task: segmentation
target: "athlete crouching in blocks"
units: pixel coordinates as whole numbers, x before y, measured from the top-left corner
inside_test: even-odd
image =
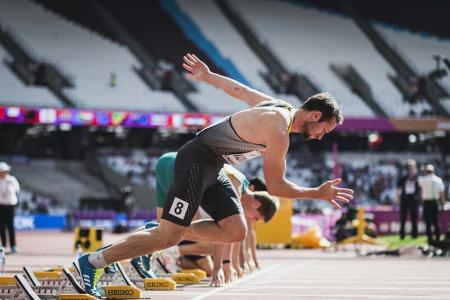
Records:
[[[301,133],[308,139],[320,139],[335,128],[343,119],[340,108],[333,96],[323,93],[312,96],[297,109],[288,103],[271,97],[245,86],[231,79],[214,73],[199,59],[194,55],[186,54],[183,65],[191,78],[209,83],[223,90],[230,95],[246,102],[251,108],[242,110],[199,132],[195,138],[182,146],[177,155],[173,181],[168,193],[159,227],[133,233],[106,249],[81,256],[78,260],[86,290],[92,295],[100,296],[97,290],[97,283],[104,267],[115,262],[147,254],[176,245],[182,239],[222,243],[229,243],[241,241],[247,236],[247,226],[242,207],[223,168],[224,163],[234,164],[260,156],[264,157],[263,169],[268,191],[272,195],[295,199],[321,199],[329,202],[339,208],[339,202],[347,202],[353,198],[351,189],[339,188],[340,178],[328,181],[315,188],[304,188],[287,181],[284,176],[286,165],[285,157],[289,147],[289,136],[291,132]],[[191,222],[201,204],[213,219]]]

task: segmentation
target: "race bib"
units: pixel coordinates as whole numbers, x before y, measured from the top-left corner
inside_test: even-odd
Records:
[[[415,187],[416,189],[415,182],[413,181],[406,181],[405,184],[405,194],[414,194],[415,192]]]
[[[222,155],[222,156],[227,163],[233,165],[237,164],[243,161],[252,159],[263,155],[265,153],[262,151],[258,150],[254,150],[250,152],[236,154]]]
[[[189,203],[176,197],[175,197],[174,201],[169,211],[169,214],[174,216],[178,218],[183,220],[187,211],[189,204]]]

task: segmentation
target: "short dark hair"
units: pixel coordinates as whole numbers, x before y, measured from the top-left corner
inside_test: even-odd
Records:
[[[322,112],[321,118],[319,122],[332,120],[330,119],[335,118],[337,124],[342,124],[344,118],[343,117],[340,106],[337,102],[335,97],[330,94],[325,92],[321,92],[310,97],[302,104],[301,108],[308,111],[312,111],[316,110]]]
[[[249,180],[249,185],[253,185],[254,187],[254,191],[267,191],[267,187],[264,181],[264,180],[259,177],[254,177],[253,179]]]
[[[279,207],[279,200],[277,197],[269,195],[266,191],[258,191],[253,193],[253,197],[262,204],[259,206],[258,211],[262,214],[265,223],[269,222],[273,217],[277,211]]]

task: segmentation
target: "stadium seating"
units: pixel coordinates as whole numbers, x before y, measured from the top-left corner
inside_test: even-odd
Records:
[[[74,12],[66,12],[60,4],[42,0],[44,6],[30,0],[5,0],[0,2],[0,22],[13,33],[19,43],[38,59],[52,63],[73,81],[76,87],[64,89],[65,94],[82,108],[181,112],[187,110],[172,92],[151,90],[133,71],[133,67],[140,68],[140,63],[127,47],[113,40],[113,35],[96,20],[93,11],[85,20]],[[408,104],[387,77],[395,72],[375,49],[370,42],[350,19],[341,15],[329,13],[290,1],[267,0],[255,6],[252,0],[228,0],[267,45],[291,70],[306,74],[321,89],[333,93],[342,105],[345,115],[351,117],[372,117],[374,113],[361,98],[352,92],[330,69],[330,64],[351,64],[370,85],[374,98],[390,116],[399,117],[412,115],[419,116],[425,111],[431,111],[429,103]],[[287,100],[295,105],[300,101],[292,95],[276,95],[259,74],[267,69],[235,28],[223,14],[214,1],[200,0],[185,1],[175,0],[176,5],[200,30],[202,35],[217,48],[221,56],[232,63],[252,87],[279,98]],[[446,54],[450,49],[450,41],[430,36],[417,34],[377,24],[376,28],[394,45],[419,72],[425,74],[434,69],[433,54]],[[0,104],[54,107],[61,107],[62,103],[45,87],[25,86],[4,63],[0,63],[0,74],[2,88],[0,95]],[[245,103],[233,100],[222,91],[202,83],[194,83],[199,91],[189,93],[189,98],[202,112],[227,114],[246,107]],[[173,38],[183,36],[182,30],[176,34],[171,34],[169,39],[162,38],[169,32],[162,32],[156,38],[170,45],[151,46],[147,40],[139,42],[158,60],[163,59],[179,67],[179,53],[188,45],[194,45],[193,41],[181,41],[181,47],[172,47]],[[173,31],[180,25],[170,19],[175,18],[159,5],[142,3],[146,9],[154,8],[147,16],[164,19],[164,26]],[[130,31],[134,38],[142,40],[146,33],[136,22],[125,23],[120,17],[121,4],[105,2],[105,6],[129,31],[133,25],[140,34]],[[450,91],[450,82],[447,76],[439,81],[443,87]],[[0,46],[0,57],[2,61],[10,55]],[[79,5],[72,3],[78,13],[82,12],[81,5],[88,5],[86,1]],[[173,49],[169,57],[163,57],[163,53],[167,53]],[[144,11],[138,18],[146,18]],[[204,58],[216,68],[209,58]],[[444,107],[450,106],[443,100]]]
[[[436,68],[436,63],[432,55],[440,55],[449,56],[450,50],[450,40],[429,35],[411,32],[406,30],[388,26],[381,24],[375,24],[375,28],[387,39],[388,43],[401,53],[408,63],[416,69],[420,73],[426,75]],[[437,80],[450,94],[450,79],[448,76]]]
[[[66,93],[81,107],[112,109],[142,110],[157,111],[184,111],[184,107],[173,94],[166,92],[155,92],[148,88],[132,69],[134,67],[139,67],[139,63],[126,47],[121,46],[44,9],[42,6],[28,0],[12,0],[0,2],[0,21],[12,29],[19,40],[32,50],[39,59],[53,63],[61,70],[70,76],[76,86],[72,89],[66,89]],[[115,73],[115,84],[111,85],[111,76]]]
[[[13,172],[21,184],[29,190],[42,195],[46,195],[58,201],[62,206],[73,209],[78,207],[78,201],[80,197],[108,197],[107,193],[101,182],[86,171],[83,166],[82,162],[59,162],[52,160],[43,159],[41,160],[33,160],[28,164],[12,164]]]
[[[267,69],[255,54],[235,28],[222,13],[214,1],[202,0],[194,0],[189,2],[178,0],[177,3],[192,19],[202,31],[205,36],[219,49],[222,54],[233,61],[237,67],[250,83],[255,88],[264,92],[271,92],[271,89],[258,72],[267,72]]]
[[[106,164],[110,168],[116,172],[127,177],[132,182],[136,184],[146,185],[152,188],[155,188],[156,184],[154,176],[154,168],[158,159],[158,156],[148,156],[138,151],[139,152],[134,152],[129,155],[110,154],[102,157],[102,159]]]
[[[387,73],[393,73],[392,69],[377,52],[370,42],[349,18],[332,14],[284,1],[264,1],[255,6],[253,1],[230,0],[229,2],[235,7],[259,35],[285,63],[292,68],[308,75],[323,89],[335,95],[342,104],[346,116],[372,116],[373,113],[362,100],[350,91],[332,72],[329,67],[331,63],[344,64],[350,63],[363,77],[370,85],[375,99],[383,109],[393,116],[408,116],[410,109],[409,105],[403,102],[401,95],[387,77]]]
[[[187,2],[178,0],[177,3],[182,10],[190,17],[201,30],[205,37],[215,45],[223,56],[232,61],[243,76],[248,80],[251,87],[275,97],[288,101],[295,105],[300,104],[299,99],[292,95],[276,95],[264,80],[260,74],[262,72],[267,72],[267,68],[260,60],[235,28],[223,14],[214,1],[200,0],[195,0]],[[191,97],[199,107],[205,108],[207,112],[229,113],[244,108],[246,105],[240,102],[232,100],[230,97],[219,91],[199,83],[198,87],[200,91],[198,94],[192,94]],[[220,104],[226,101],[228,108]]]
[[[450,98],[443,98],[445,99],[441,99],[441,103],[445,108],[446,110],[450,112]]]
[[[5,65],[4,60],[12,58],[5,49],[0,46],[0,80],[1,84],[0,93],[0,105],[17,105],[45,107],[61,107],[62,103],[47,89],[43,87],[31,86],[27,86]]]

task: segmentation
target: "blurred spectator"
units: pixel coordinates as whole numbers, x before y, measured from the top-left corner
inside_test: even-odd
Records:
[[[443,209],[445,201],[444,184],[442,179],[434,174],[434,165],[428,164],[425,168],[425,175],[418,178],[419,185],[421,189],[421,196],[423,204],[423,218],[425,222],[426,226],[426,232],[429,243],[440,240],[440,228],[438,216],[438,201],[440,200]],[[433,241],[433,232],[436,239]],[[432,227],[434,227],[434,232],[432,231]]]
[[[163,60],[159,60],[158,63],[158,68],[156,72],[156,75],[161,79],[162,83],[162,89],[165,90],[171,90],[172,85],[172,81],[175,74],[175,69],[173,65]]]
[[[403,175],[402,154],[395,158],[387,159],[382,155],[373,154],[365,158],[350,160],[345,160],[341,162],[343,185],[347,186],[355,191],[355,197],[352,203],[357,206],[370,207],[385,205],[391,206],[395,204],[398,198],[397,189],[398,179]],[[113,170],[129,178],[132,183],[149,186],[154,189],[155,185],[154,167],[161,152],[132,150],[119,153],[115,151],[104,152],[102,160]],[[287,154],[286,176],[288,180],[300,185],[309,187],[318,185],[322,182],[331,179],[334,165],[324,162],[323,158],[312,155],[304,149],[298,150],[303,152],[294,151]],[[263,172],[263,159],[256,159],[237,165],[238,169],[250,178],[262,176]],[[315,201],[302,200],[294,203],[294,209],[306,213],[321,212],[326,208],[330,209],[328,204]],[[434,160],[430,157],[420,159],[429,163],[433,163],[438,167],[436,174],[441,174],[446,183],[450,180],[450,164],[444,160]]]
[[[412,96],[411,103],[416,103],[427,99],[426,91],[427,81],[427,77],[423,76],[418,76],[420,77],[413,79],[411,86]]]
[[[9,165],[4,162],[0,162],[0,232],[2,244],[2,247],[6,248],[7,244],[6,237],[6,232],[8,231],[9,240],[10,244],[11,252],[17,252],[15,236],[14,221],[14,209],[17,204],[17,194],[20,190],[19,184],[17,180],[14,176],[8,175],[11,169]]]
[[[397,186],[397,202],[400,207],[400,238],[404,240],[405,234],[405,224],[409,213],[410,218],[412,226],[411,231],[411,236],[416,239],[418,235],[417,218],[418,220],[418,205],[420,197],[420,190],[416,173],[416,162],[413,160],[408,160],[407,169],[407,174],[399,179]]]
[[[135,151],[130,154],[126,154],[120,155],[121,154],[107,155],[104,159],[108,166],[115,171],[127,177],[132,183],[150,186],[151,187],[155,187],[156,185],[154,174],[154,167],[159,156],[157,155],[153,156],[149,156],[139,151]]]

